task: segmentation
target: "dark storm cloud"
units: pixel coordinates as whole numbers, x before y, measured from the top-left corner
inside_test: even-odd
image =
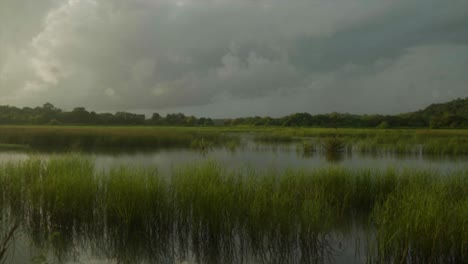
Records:
[[[468,96],[466,72],[468,68],[468,0],[414,0],[406,1],[332,0],[307,1],[303,0],[280,1],[276,0],[182,0],[178,1],[160,0],[77,0],[57,1],[2,0],[0,10],[0,104],[35,105],[49,101],[59,106],[69,108],[80,105],[99,110],[181,111],[213,116],[232,116],[260,114],[282,115],[298,111],[321,112],[335,111],[392,113],[413,110],[433,102]]]
[[[299,37],[292,49],[291,56],[293,63],[312,70],[321,71],[333,70],[347,63],[360,64],[371,64],[377,60],[387,58],[393,58],[403,55],[407,48],[419,46],[452,43],[468,43],[468,18],[466,10],[459,10],[455,7],[441,1],[426,1],[418,5],[411,5],[404,9],[400,8],[376,18],[370,18],[366,23],[338,32],[326,37]],[[310,51],[320,51],[319,53]]]

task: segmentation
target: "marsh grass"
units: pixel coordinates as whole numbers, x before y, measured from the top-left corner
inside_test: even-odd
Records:
[[[401,154],[414,154],[420,153],[432,155],[468,155],[468,130],[459,129],[447,130],[413,129],[350,129],[342,128],[338,129],[322,128],[265,128],[261,129],[257,128],[244,128],[238,132],[245,131],[254,132],[265,135],[258,138],[264,138],[263,142],[266,143],[284,142],[305,139],[314,139],[319,142],[323,142],[330,138],[340,138],[349,146],[354,146],[356,150],[362,153],[366,153],[389,152]]]
[[[243,130],[238,130],[238,132],[246,131],[244,132],[257,133],[255,139],[257,143],[266,144],[277,144],[292,143],[296,141],[312,141],[316,144],[322,145],[334,138],[340,138],[346,146],[346,149],[352,149],[363,154],[390,153],[399,154],[415,154],[438,155],[468,155],[468,130],[439,130],[417,129],[347,129],[309,128],[274,128],[276,129],[265,128],[261,129],[257,128],[249,128],[244,127]]]
[[[244,133],[253,134],[253,142],[259,144],[289,144],[309,140],[319,144],[327,141],[331,138],[340,138],[348,147],[363,153],[391,152],[401,154],[462,155],[468,155],[468,130],[438,130],[416,129],[337,129],[315,128],[291,128],[267,127],[263,128],[253,127],[211,127],[207,128],[181,127],[121,127],[75,126],[64,127],[50,126],[0,126],[0,148],[17,150],[21,150],[29,148],[35,150],[83,150],[87,151],[106,150],[139,150],[165,148],[191,148],[199,150],[208,150],[214,147],[225,147],[233,151],[239,146],[240,139]]]
[[[468,206],[468,175],[464,172],[452,176],[449,181],[440,178],[435,175],[421,175],[410,178],[400,192],[391,193],[386,200],[375,208],[374,213],[378,241],[377,256],[379,262],[392,263],[396,262],[401,263],[464,263],[467,259],[467,251],[468,235],[466,231],[468,227]]]
[[[193,149],[198,151],[202,153],[202,154],[206,154],[207,152],[211,150],[215,147],[214,143],[206,140],[202,137],[203,138],[197,138],[191,141],[190,147]]]
[[[314,143],[310,140],[305,140],[300,143],[302,144],[298,144],[296,148],[297,153],[301,155],[303,157],[309,157],[313,156],[314,153],[317,152],[317,149]]]
[[[244,169],[230,170],[215,162],[176,167],[171,178],[160,175],[157,170],[119,167],[106,171],[97,171],[90,161],[79,156],[65,156],[45,161],[38,159],[0,165],[0,190],[1,214],[22,222],[22,227],[38,247],[50,247],[57,257],[64,261],[76,252],[76,248],[89,247],[123,263],[193,257],[199,263],[235,263],[250,260],[267,263],[307,263],[320,262],[336,253],[333,243],[336,234],[347,235],[352,234],[353,222],[358,221],[370,234],[369,245],[378,245],[368,251],[369,262],[442,263],[466,263],[467,227],[468,176],[466,170],[446,175],[433,171],[391,169],[385,170],[353,170],[336,167],[306,171],[290,170],[280,173],[273,170],[258,171]]]
[[[160,127],[157,128],[151,127],[88,127],[84,126],[72,127],[36,126],[17,127],[11,126],[0,126],[0,143],[5,144],[11,144],[25,146],[35,149],[42,150],[95,150],[118,149],[146,149],[169,148],[189,148],[197,142],[203,140],[205,145],[222,146],[224,142],[231,138],[220,131],[198,128]]]

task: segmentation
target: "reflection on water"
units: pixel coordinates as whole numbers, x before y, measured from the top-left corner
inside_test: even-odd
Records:
[[[80,262],[85,263],[354,263],[365,263],[365,254],[367,237],[361,229],[354,227],[345,232],[326,230],[315,230],[299,229],[291,231],[280,228],[266,229],[251,228],[241,223],[232,223],[190,222],[185,219],[174,220],[173,216],[156,215],[124,225],[110,221],[105,213],[106,208],[95,208],[81,218],[61,218],[60,222],[56,222],[44,212],[44,208],[28,205],[16,213],[13,207],[0,218],[1,227],[12,223],[4,223],[17,213],[27,212],[26,216],[22,215],[26,222],[18,234],[14,249],[7,260],[12,263],[47,263],[51,261],[58,263]],[[125,153],[83,153],[93,160],[98,171],[125,165],[141,167],[158,168],[163,175],[170,176],[175,166],[210,160],[215,160],[232,169],[245,168],[261,169],[272,168],[282,171],[288,168],[301,169],[312,169],[337,165],[347,168],[420,168],[446,171],[466,168],[467,157],[428,157],[421,154],[411,155],[397,155],[393,153],[376,153],[369,155],[353,152],[351,147],[339,152],[329,152],[309,147],[308,152],[293,144],[272,145],[254,144],[250,142],[239,148],[213,148],[200,151],[187,149],[165,150]],[[46,159],[54,154],[13,151],[0,153],[0,162],[4,163],[28,159],[37,155]]]
[[[169,175],[174,167],[205,161],[217,161],[230,168],[245,168],[262,169],[269,168],[279,170],[284,170],[289,168],[300,169],[312,169],[336,165],[346,168],[374,168],[383,169],[388,167],[403,168],[418,168],[445,171],[455,170],[465,168],[468,156],[435,156],[419,154],[401,154],[386,152],[365,154],[354,151],[350,148],[343,152],[330,152],[319,150],[304,152],[301,147],[293,145],[256,145],[252,144],[233,150],[225,148],[216,148],[209,151],[202,151],[190,149],[170,149],[128,153],[124,152],[106,153],[80,153],[95,161],[96,167],[101,170],[122,165],[156,168],[165,175]],[[10,151],[8,152],[0,152],[0,163],[25,160],[33,157],[39,157],[47,159],[48,157],[61,154]]]
[[[254,237],[259,234],[235,233],[231,234],[215,233],[208,229],[204,230],[190,231],[197,236],[191,237],[178,232],[164,234],[158,233],[162,230],[153,230],[147,227],[136,227],[126,230],[116,227],[111,228],[107,227],[105,232],[78,226],[71,227],[57,227],[47,230],[48,233],[31,230],[26,230],[22,233],[17,234],[17,239],[14,245],[15,249],[10,254],[7,259],[7,263],[214,263],[361,263],[366,260],[355,254],[356,240],[344,239],[339,240],[331,234],[315,233],[306,233],[284,236],[279,234]]]

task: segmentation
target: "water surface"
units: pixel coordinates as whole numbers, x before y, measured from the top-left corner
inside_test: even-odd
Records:
[[[405,155],[386,152],[365,154],[350,150],[344,152],[331,160],[324,151],[318,150],[305,154],[301,147],[293,143],[276,145],[248,142],[239,147],[231,149],[223,147],[202,150],[196,149],[166,149],[125,152],[125,151],[88,152],[76,153],[94,161],[96,169],[105,171],[120,166],[132,166],[140,168],[156,169],[164,175],[170,177],[173,170],[185,165],[209,161],[219,162],[228,168],[237,169],[253,169],[261,171],[268,169],[279,171],[290,169],[301,169],[308,170],[333,166],[357,169],[365,168],[372,169],[381,169],[392,168],[401,169],[410,168],[434,170],[445,172],[466,169],[468,158],[463,156],[426,156],[420,153]],[[92,242],[83,240],[78,234],[70,233],[67,238],[72,245],[59,254],[65,254],[65,257],[57,257],[57,252],[49,245],[52,241],[41,241],[47,245],[43,248],[37,248],[37,243],[33,243],[30,235],[20,231],[13,246],[7,262],[14,263],[119,263],[119,257],[115,255],[115,246],[109,240]],[[317,256],[316,263],[365,263],[366,237],[359,227],[349,229],[348,235],[336,234],[327,234],[326,239],[319,239],[313,242],[319,245],[320,252],[310,251]],[[281,255],[274,255],[282,252],[274,252],[265,250],[263,261],[247,249],[233,254],[232,259],[227,256],[220,256],[217,248],[213,248],[214,252],[177,252],[180,245],[174,243],[175,237],[171,237],[171,241],[159,241],[159,243],[171,243],[169,255],[159,254],[152,261],[145,257],[136,262],[149,263],[153,262],[162,263],[195,263],[201,253],[206,255],[202,262],[213,263],[228,261],[234,263],[256,263],[260,262],[273,263],[277,262]],[[12,162],[36,158],[46,159],[64,154],[60,153],[16,150],[0,152],[0,163]],[[295,255],[290,261],[301,263],[304,253],[299,248],[283,253]],[[147,241],[143,239],[134,245],[137,248],[153,243],[153,236]],[[138,254],[147,254],[145,250],[121,253],[139,259]],[[232,245],[242,248],[235,240]]]

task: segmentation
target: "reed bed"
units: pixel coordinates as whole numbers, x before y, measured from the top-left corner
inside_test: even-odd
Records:
[[[346,145],[363,154],[369,153],[386,152],[401,154],[416,154],[441,155],[468,155],[468,130],[464,129],[366,129],[344,128],[311,128],[263,127],[238,126],[240,127],[218,128],[213,128],[218,130],[241,135],[244,133],[254,133],[254,142],[261,144],[274,144],[299,143],[305,140],[313,142],[316,145],[325,145],[332,138],[340,138]]]
[[[464,129],[439,130],[431,129],[381,129],[321,128],[258,128],[243,127],[232,131],[242,132],[259,133],[257,143],[268,143],[272,144],[277,143],[300,141],[305,139],[314,140],[316,144],[323,145],[332,138],[338,137],[348,145],[353,147],[358,151],[362,153],[390,152],[402,154],[411,154],[420,153],[432,155],[468,155],[468,130]]]
[[[468,195],[468,170],[463,170],[446,175],[435,171],[407,170],[352,170],[335,167],[310,171],[291,170],[281,173],[272,170],[256,171],[246,169],[228,170],[220,164],[212,162],[175,168],[171,177],[160,175],[156,169],[140,169],[128,167],[118,167],[106,172],[96,170],[90,160],[71,155],[46,161],[38,159],[0,165],[0,215],[21,224],[21,230],[30,236],[36,246],[52,250],[59,260],[69,259],[78,248],[90,248],[106,257],[127,263],[192,257],[198,263],[235,263],[246,261],[269,263],[306,263],[321,262],[336,253],[333,243],[336,234],[349,235],[357,222],[369,235],[367,258],[370,263],[463,263],[467,261]]]
[[[220,146],[231,138],[220,131],[216,131],[211,129],[174,127],[101,127],[88,126],[64,127],[42,126],[0,126],[0,143],[4,144],[28,146],[33,149],[46,150],[76,150],[131,149],[179,148],[189,148],[197,142],[202,140],[207,144],[215,146]]]
[[[439,130],[417,129],[345,129],[309,128],[210,127],[205,128],[185,127],[126,127],[72,126],[68,127],[46,126],[0,126],[0,149],[9,149],[20,150],[28,148],[39,150],[85,150],[89,151],[102,150],[139,150],[163,148],[194,148],[206,151],[215,147],[224,147],[233,151],[239,147],[243,133],[254,133],[253,140],[256,144],[296,144],[306,140],[311,142],[315,145],[326,145],[331,139],[338,138],[348,147],[362,153],[391,152],[401,154],[458,155],[468,155],[468,130]]]
[[[419,175],[407,183],[407,187],[400,192],[391,194],[386,201],[375,208],[374,213],[377,233],[380,237],[379,252],[380,261],[405,263],[409,261],[415,263],[464,263],[467,259],[467,244],[468,234],[465,230],[468,226],[467,203],[468,178],[466,172],[461,173],[454,173],[449,181],[442,179],[436,175],[431,176]]]

